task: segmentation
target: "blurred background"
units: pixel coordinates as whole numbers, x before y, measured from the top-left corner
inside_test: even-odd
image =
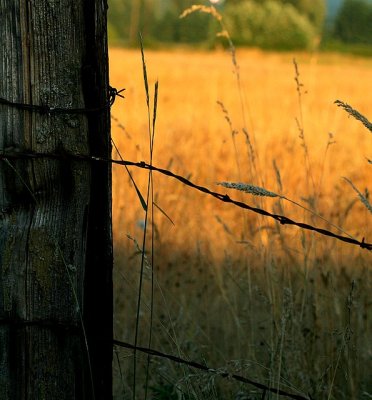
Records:
[[[111,45],[138,46],[138,32],[141,31],[147,46],[154,47],[161,47],[184,44],[207,48],[214,48],[225,44],[223,40],[215,37],[218,27],[215,21],[204,14],[194,14],[187,19],[179,20],[180,14],[193,4],[213,5],[221,13],[235,45],[258,47],[277,50],[322,48],[371,53],[372,39],[372,0],[214,0],[210,1],[172,0],[109,0],[109,32]]]

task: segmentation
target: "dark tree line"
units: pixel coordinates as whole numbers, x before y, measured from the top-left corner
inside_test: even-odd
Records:
[[[336,18],[332,33],[334,37],[344,42],[353,44],[358,43],[372,45],[372,2],[368,2],[364,0],[345,0]]]
[[[137,44],[138,31],[141,31],[144,37],[150,44],[163,43],[187,43],[196,44],[200,43],[212,47],[216,42],[215,35],[218,30],[215,22],[211,16],[199,13],[193,14],[184,19],[180,20],[179,15],[187,8],[196,3],[207,5],[211,5],[210,1],[204,0],[197,2],[190,0],[111,0],[109,12],[109,33],[113,43],[120,43],[133,45]],[[281,8],[282,20],[286,30],[295,32],[286,39],[289,43],[292,37],[298,34],[306,37],[305,40],[295,42],[288,45],[284,44],[284,47],[305,47],[321,32],[325,15],[325,0],[224,0],[214,6],[233,26],[240,23],[233,20],[237,14],[244,13],[247,7],[253,10],[253,14],[265,13],[273,11],[271,20],[275,20]],[[241,34],[236,37],[238,43],[249,45],[258,45],[245,40],[246,32],[255,28],[249,25],[249,17],[240,28]],[[266,41],[263,46],[271,47],[270,42]],[[298,24],[295,19],[301,19]]]
[[[365,0],[345,0],[337,15],[335,20],[325,26],[326,9],[326,0],[224,0],[214,5],[223,16],[233,37],[235,44],[277,49],[310,48],[316,44],[322,39],[331,39],[346,43],[372,43],[371,36],[372,26],[371,22],[372,8],[372,2]],[[207,5],[211,5],[210,1],[204,0],[197,2],[193,0],[110,0],[109,19],[109,34],[112,44],[138,45],[138,32],[141,31],[147,45],[186,43],[208,47],[214,47],[216,43],[223,44],[223,39],[216,39],[215,35],[218,30],[218,26],[211,16],[200,13],[193,14],[184,19],[180,20],[179,15],[187,8],[196,3]]]

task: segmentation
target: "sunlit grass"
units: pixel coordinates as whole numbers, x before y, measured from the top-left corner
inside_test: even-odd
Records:
[[[285,388],[309,393],[320,398],[358,398],[362,391],[372,394],[372,383],[365,372],[370,369],[372,348],[368,340],[372,333],[368,295],[371,289],[370,255],[366,251],[312,234],[305,233],[294,227],[281,227],[275,223],[208,198],[165,177],[154,174],[155,202],[170,216],[175,226],[160,212],[155,212],[154,218],[156,286],[153,343],[158,348],[219,367],[233,368],[273,386],[280,382]],[[344,177],[350,180],[363,194],[370,181],[370,166],[365,158],[372,158],[372,139],[368,130],[333,103],[338,98],[371,119],[372,61],[329,54],[278,54],[244,50],[237,53],[244,101],[242,109],[232,63],[228,52],[220,51],[207,53],[186,51],[146,52],[149,87],[158,79],[160,83],[157,112],[157,129],[152,161],[154,165],[169,169],[207,187],[226,193],[228,189],[216,185],[217,182],[240,182],[268,189],[281,195],[275,198],[253,198],[248,194],[236,192],[238,200],[329,229],[336,230],[314,214],[318,214],[357,238],[371,242],[370,215]],[[116,288],[116,337],[130,341],[133,336],[139,259],[130,236],[139,240],[143,234],[144,211],[125,170],[114,167],[114,236],[116,248],[115,284]],[[124,159],[149,161],[147,110],[140,51],[111,49],[111,86],[126,87],[126,100],[115,104],[112,113],[125,127],[125,131],[113,120],[113,137]],[[231,384],[210,385],[206,376],[190,377],[191,371],[168,364],[154,363],[153,382],[170,382],[198,398],[233,398],[240,389],[247,393],[250,388],[239,389]],[[132,169],[133,176],[142,193],[146,193],[147,173]],[[301,105],[298,98],[293,61],[296,57],[302,89]],[[147,315],[145,310],[141,321],[143,345],[148,337]],[[303,138],[300,138],[298,122],[302,111]],[[131,364],[123,357],[122,361],[128,376]],[[306,168],[304,142],[310,157]],[[296,202],[315,212],[310,213],[295,204]],[[128,394],[129,376],[124,385]],[[202,394],[200,381],[206,390]],[[293,203],[282,201],[291,198]]]

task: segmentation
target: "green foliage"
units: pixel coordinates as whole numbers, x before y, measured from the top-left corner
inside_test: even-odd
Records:
[[[107,26],[108,32],[108,36],[111,43],[117,43],[119,39],[118,34],[116,30],[116,26],[109,21],[108,21],[108,28]]]
[[[306,16],[319,33],[322,31],[324,23],[326,8],[326,0],[254,0],[256,3],[261,5],[265,2],[271,1],[275,1],[281,4],[291,4],[301,15]],[[240,3],[245,0],[238,0],[234,3],[236,4]]]
[[[109,37],[111,43],[121,43],[134,45],[138,43],[138,33],[141,32],[146,43],[152,43],[160,42],[171,43],[198,43],[207,41],[211,36],[213,31],[212,27],[213,23],[212,19],[207,15],[199,13],[192,14],[187,18],[180,20],[179,17],[184,10],[195,2],[191,0],[110,0],[108,15]]]
[[[156,40],[165,42],[188,43],[199,43],[208,40],[210,33],[210,26],[213,22],[210,16],[202,13],[194,13],[183,19],[179,19],[179,15],[182,13],[183,9],[176,9],[174,10],[169,10],[161,17],[154,21],[150,34]]]
[[[115,44],[120,43],[127,39],[129,34],[129,26],[130,6],[128,2],[124,1],[113,0],[109,1],[108,20],[108,33],[110,42]]]
[[[316,36],[316,31],[306,16],[302,15],[290,4],[279,4],[279,2],[274,0],[268,0],[261,4],[251,0],[245,0],[233,6],[226,7],[225,21],[233,41],[239,45],[257,46],[262,48],[287,50],[296,49],[306,49],[311,48]]]
[[[372,4],[368,3],[363,0],[345,0],[336,19],[334,28],[333,37],[334,37],[346,43],[372,44]]]
[[[241,45],[250,45],[276,49],[302,49],[311,47],[322,28],[324,19],[325,0],[228,0],[216,8],[226,16],[227,24],[234,41]],[[189,0],[109,0],[109,35],[111,43],[138,44],[138,31],[142,32],[145,42],[155,44],[159,42],[170,43],[213,44],[216,32],[220,30],[216,21],[209,15],[202,13],[192,13],[186,18],[180,20],[179,15],[187,8],[196,3],[211,5],[210,1],[204,0],[197,1]]]
[[[322,43],[322,50],[326,51],[351,54],[358,56],[365,57],[372,57],[372,47],[370,44],[358,43],[345,43],[335,39],[329,38]]]
[[[306,16],[319,33],[322,31],[324,25],[326,9],[326,0],[284,0],[281,1],[285,3],[292,4],[301,14]]]

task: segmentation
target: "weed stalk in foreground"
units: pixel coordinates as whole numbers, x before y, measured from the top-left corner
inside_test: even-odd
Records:
[[[139,283],[137,304],[136,321],[134,342],[135,348],[133,355],[133,400],[136,400],[136,390],[137,360],[136,348],[138,343],[139,327],[143,282],[143,278],[145,259],[145,254],[147,234],[148,216],[148,209],[149,203],[151,200],[151,211],[152,215],[151,230],[151,299],[150,316],[149,339],[148,345],[151,346],[152,337],[154,284],[154,273],[153,269],[154,261],[154,194],[152,168],[150,169],[148,175],[146,203],[144,229],[142,247],[141,263]],[[153,160],[153,155],[157,109],[158,87],[158,82],[155,83],[155,88],[152,123],[151,125],[151,121],[150,99],[146,65],[143,46],[142,36],[140,33],[140,42],[142,63],[147,109],[148,122],[149,142],[150,161],[149,165],[152,166]],[[147,398],[150,362],[150,356],[148,354],[146,375],[145,394],[145,399]]]

